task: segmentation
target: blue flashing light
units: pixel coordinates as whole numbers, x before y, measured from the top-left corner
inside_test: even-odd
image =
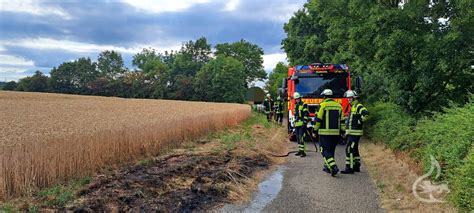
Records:
[[[295,68],[296,71],[307,70],[312,70],[315,68],[317,68],[319,70],[323,69],[327,67],[328,69],[326,70],[347,70],[349,69],[347,65],[345,64],[329,64],[317,63],[313,63],[315,64],[307,65],[296,65]],[[328,68],[332,67],[331,68],[331,69]]]

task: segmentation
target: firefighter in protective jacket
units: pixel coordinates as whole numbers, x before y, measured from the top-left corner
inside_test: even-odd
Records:
[[[360,103],[359,104],[357,93],[354,91],[350,90],[346,92],[345,97],[349,98],[349,103],[351,104],[351,108],[350,113],[345,123],[346,129],[346,136],[348,142],[346,148],[346,167],[344,171],[341,171],[341,173],[346,174],[352,174],[355,172],[360,172],[360,166],[361,166],[358,146],[360,138],[363,134],[363,122],[367,120],[368,112],[366,108]]]
[[[339,170],[336,164],[335,157],[334,159],[335,150],[339,140],[341,130],[344,130],[344,114],[341,105],[332,99],[331,98],[333,94],[332,90],[326,88],[321,94],[325,98],[321,104],[315,120],[316,122],[316,127],[320,136],[320,151],[323,156],[324,164],[323,171],[330,173],[333,177],[337,174]]]
[[[276,101],[274,106],[275,110],[275,121],[281,125],[282,125],[283,119],[284,106],[284,102],[281,98],[279,95]]]
[[[294,124],[297,137],[298,145],[298,153],[296,153],[296,156],[304,157],[306,156],[305,147],[305,143],[303,139],[306,131],[306,126],[309,121],[309,111],[307,106],[301,99],[301,95],[297,92],[294,93],[294,98],[296,102],[296,104],[294,110]]]
[[[264,100],[263,104],[264,106],[264,112],[267,118],[268,122],[272,121],[271,120],[272,114],[273,100],[271,99],[271,95],[269,94],[267,94],[265,99]]]

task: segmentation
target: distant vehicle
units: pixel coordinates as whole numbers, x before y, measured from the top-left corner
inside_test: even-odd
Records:
[[[348,99],[344,97],[344,93],[352,87],[349,67],[345,64],[332,64],[314,63],[309,65],[300,65],[288,68],[288,75],[286,79],[283,79],[283,88],[280,89],[280,94],[287,97],[288,105],[288,132],[291,133],[290,140],[296,140],[296,137],[294,133],[294,124],[293,126],[295,101],[293,98],[294,91],[300,93],[303,102],[308,105],[311,119],[313,121],[318,111],[323,98],[321,94],[324,89],[331,89],[333,92],[333,99],[342,105],[344,111],[344,115],[347,116],[350,110],[350,107]],[[361,84],[361,79],[356,77],[356,86],[357,90],[360,90]],[[312,135],[313,139],[317,139],[316,135]],[[312,129],[312,125],[311,123],[307,126]],[[309,140],[306,137],[305,140]]]

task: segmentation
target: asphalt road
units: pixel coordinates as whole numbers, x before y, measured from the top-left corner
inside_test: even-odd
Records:
[[[253,212],[257,211],[266,212],[383,212],[376,191],[376,187],[371,180],[365,167],[362,160],[362,165],[361,172],[351,175],[346,175],[339,173],[336,177],[332,177],[328,174],[322,171],[323,165],[322,157],[320,153],[308,152],[305,158],[298,157],[293,154],[289,156],[287,163],[283,165],[281,189],[275,197],[262,208],[251,210],[257,199],[254,195],[254,200],[246,206],[234,207],[225,207],[220,211],[227,212]],[[336,160],[338,167],[342,170],[345,166],[345,155],[344,150],[345,146],[338,145],[336,149]],[[307,150],[315,150],[314,144],[307,144]],[[296,150],[296,143],[292,143],[292,150]]]

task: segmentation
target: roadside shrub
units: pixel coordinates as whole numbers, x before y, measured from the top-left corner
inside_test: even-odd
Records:
[[[452,107],[445,110],[445,113],[438,113],[431,119],[421,119],[412,135],[412,140],[416,140],[418,144],[423,144],[422,158],[425,171],[428,171],[430,166],[430,155],[433,155],[439,162],[442,168],[443,174],[440,178],[446,178],[445,176],[453,175],[456,176],[454,169],[461,167],[464,163],[463,161],[471,148],[474,137],[474,127],[473,123],[474,113],[474,103],[469,103],[462,107]]]
[[[408,148],[413,148],[409,141],[400,140],[401,137],[406,137],[406,135],[410,133],[416,124],[416,120],[412,117],[407,114],[403,109],[395,104],[391,103],[377,103],[369,108],[369,119],[367,123],[366,133],[368,136],[376,141],[381,141],[387,144],[390,148],[395,149],[404,150]]]
[[[442,172],[438,180],[446,180],[451,188],[450,200],[459,208],[465,210],[473,210],[474,168],[473,145],[474,135],[474,127],[473,123],[474,113],[474,105],[472,101],[464,106],[455,106],[445,109],[445,112],[435,113],[433,117],[418,120],[404,112],[402,108],[392,103],[377,103],[369,108],[370,118],[367,124],[366,134],[375,141],[380,141],[386,144],[389,148],[402,151],[407,151],[415,159],[422,162],[424,171],[428,171],[431,167],[430,156],[432,155],[437,159],[440,164]]]
[[[469,210],[474,210],[474,146],[471,146],[469,153],[463,161],[463,163],[461,167],[454,169],[454,174],[450,183],[451,192],[450,196],[450,200],[457,206],[462,209]]]

